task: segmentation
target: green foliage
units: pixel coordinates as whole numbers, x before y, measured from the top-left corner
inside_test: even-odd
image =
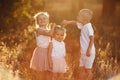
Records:
[[[10,30],[11,29],[23,28],[23,29],[27,26],[31,24],[33,24],[33,14],[37,12],[35,11],[41,10],[43,9],[45,4],[43,4],[43,0],[39,0],[39,3],[35,1],[38,1],[36,0],[32,1],[34,0],[8,0],[10,1],[6,0],[2,0],[0,6],[1,4],[0,8],[2,12],[0,16],[0,18],[2,22],[2,24],[0,24],[1,28],[0,26],[0,31],[4,31],[6,32]]]

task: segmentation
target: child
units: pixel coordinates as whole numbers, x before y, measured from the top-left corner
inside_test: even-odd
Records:
[[[64,20],[62,23],[62,25],[66,26],[68,24],[72,24],[72,23],[77,25],[79,29],[81,29],[80,44],[80,53],[81,51],[80,60],[80,66],[79,64],[80,68],[80,80],[92,80],[92,67],[95,57],[95,53],[94,38],[94,32],[92,26],[92,24],[90,22],[92,18],[93,14],[93,12],[91,10],[87,9],[81,9],[78,14],[77,19],[77,21],[70,21]]]
[[[66,67],[67,67],[65,59],[66,52],[65,45],[63,41],[65,37],[66,33],[66,30],[65,29],[60,27],[60,26],[57,25],[55,28],[52,41],[49,46],[49,53],[48,51],[49,55],[49,58],[48,56],[49,60],[49,63],[53,73],[53,80],[60,80],[60,76],[61,74],[66,72]]]
[[[37,46],[34,51],[30,64],[30,68],[35,70],[42,71],[44,72],[45,70],[45,74],[50,68],[48,62],[48,46],[51,39],[49,38],[53,35],[55,24],[53,24],[51,30],[49,28],[49,16],[47,12],[41,12],[37,13],[34,17],[35,19],[36,28],[37,26],[36,33],[36,38]],[[39,80],[43,80],[45,79],[41,79]]]

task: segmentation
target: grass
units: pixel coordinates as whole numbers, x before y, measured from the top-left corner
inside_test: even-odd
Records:
[[[31,70],[29,67],[30,61],[33,51],[36,46],[35,38],[34,33],[34,27],[32,26],[27,26],[22,32],[19,30],[14,31],[16,30],[11,29],[9,33],[4,33],[0,34],[1,37],[0,40],[0,80],[34,80],[38,78],[39,78],[40,72]],[[112,21],[107,24],[106,24],[104,20],[97,17],[94,18],[97,18],[93,20],[95,27],[95,40],[96,52],[96,56],[93,68],[94,72],[94,79],[92,80],[106,80],[120,73],[120,60],[119,55],[120,51],[119,50],[120,44],[119,39],[120,39],[118,34],[120,33],[119,30],[120,30],[119,25],[118,18],[114,18],[114,21]],[[65,28],[67,28],[67,36],[65,40],[67,52],[67,62],[69,67],[67,73],[66,73],[62,76],[62,80],[77,80],[79,76],[79,66],[78,68],[79,62],[79,36],[80,36],[79,32],[80,32],[77,28],[73,27],[71,27],[75,25],[71,25]],[[66,18],[67,19],[74,19],[74,16],[70,17],[72,14],[73,13],[69,14],[64,11],[63,12],[55,11],[50,12],[49,10],[51,16],[52,22],[55,21],[56,21],[56,23],[60,24],[61,21]],[[97,16],[97,13],[94,15]],[[99,14],[99,9],[98,12]],[[60,15],[61,13],[61,17]]]
[[[34,49],[36,45],[35,43],[35,39],[34,35],[32,37],[31,34],[34,34],[34,29],[32,26],[28,26],[28,28],[24,30],[26,31],[20,36],[26,39],[24,40],[18,44],[11,47],[6,44],[5,40],[4,38],[2,42],[1,40],[0,53],[0,64],[4,67],[0,67],[0,75],[2,76],[0,80],[7,80],[8,77],[13,80],[21,80],[20,78],[24,79],[25,80],[33,80],[33,78],[38,77],[37,75],[41,73],[30,69],[29,68],[29,63]],[[120,68],[119,63],[120,65],[117,54],[114,49],[118,50],[119,45],[117,45],[120,43],[115,43],[112,41],[115,39],[108,38],[114,35],[112,34],[108,36],[108,33],[104,33],[100,34],[100,31],[96,31],[95,37],[96,53],[96,57],[93,69],[94,69],[94,80],[106,80],[111,77],[118,74],[120,72]],[[79,76],[79,72],[80,74],[78,64],[79,66],[79,37],[76,36],[79,36],[79,30],[76,29],[78,28],[68,27],[67,28],[67,36],[65,40],[67,52],[67,61],[69,68],[66,74],[62,76],[63,80],[76,80]],[[19,34],[14,35],[17,37],[18,35]],[[116,44],[116,47],[117,48],[112,48],[115,47],[115,44]],[[7,34],[6,37],[7,39]],[[72,32],[71,30],[72,28]],[[17,70],[17,74],[16,72]],[[29,30],[30,29],[32,30]],[[115,40],[116,42],[116,39]],[[113,53],[114,52],[116,53]]]

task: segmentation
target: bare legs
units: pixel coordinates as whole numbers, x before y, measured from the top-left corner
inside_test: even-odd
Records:
[[[52,80],[60,80],[61,73],[53,73]]]
[[[53,80],[51,79],[52,77],[52,73],[50,71],[47,71],[43,72],[43,80]]]
[[[79,78],[81,80],[86,80],[86,72],[84,67],[80,67],[80,71]]]
[[[87,74],[87,80],[92,80],[93,76],[92,70],[90,69],[86,69],[86,74],[87,72],[86,76]]]
[[[84,67],[80,67],[80,72],[79,79],[82,80],[92,80],[93,76],[92,69],[85,69]]]

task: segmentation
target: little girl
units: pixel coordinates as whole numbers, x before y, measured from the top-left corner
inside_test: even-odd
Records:
[[[52,41],[49,45],[49,50],[48,55],[49,53],[48,57],[49,56],[48,58],[50,67],[51,67],[53,74],[53,80],[60,80],[60,77],[61,73],[65,73],[66,71],[66,67],[67,67],[65,59],[66,52],[65,45],[63,41],[65,37],[66,33],[66,30],[65,29],[60,27],[60,26],[57,25],[55,28]]]
[[[37,13],[34,17],[35,19],[36,29],[37,27],[36,32],[36,38],[37,46],[34,51],[33,54],[32,59],[31,57],[30,68],[32,69],[40,71],[44,71],[47,72],[50,68],[48,62],[48,54],[47,56],[48,52],[48,46],[51,39],[50,38],[53,34],[55,24],[52,25],[51,30],[49,28],[49,16],[47,12],[41,12]]]

